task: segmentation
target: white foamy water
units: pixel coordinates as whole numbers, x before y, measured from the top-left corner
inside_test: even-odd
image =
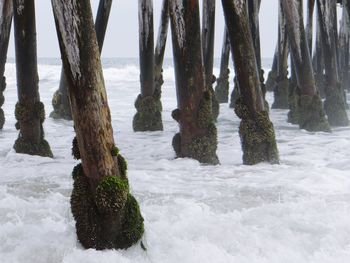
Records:
[[[72,185],[71,171],[76,162],[71,156],[71,142],[74,136],[72,122],[47,119],[44,128],[55,158],[45,158],[16,154],[12,148],[17,135],[15,128],[14,109],[17,95],[15,85],[15,67],[10,62],[6,69],[8,86],[5,93],[6,101],[4,107],[7,119],[4,130],[0,132],[0,263],[28,262],[43,263],[103,262],[212,263],[253,263],[257,262],[280,263],[326,263],[345,263],[350,261],[350,128],[339,128],[330,133],[310,133],[286,122],[286,110],[271,110],[271,117],[275,125],[281,161],[280,165],[261,164],[254,166],[242,166],[240,142],[238,135],[239,120],[227,104],[222,104],[218,124],[219,139],[218,154],[222,165],[206,166],[189,159],[175,159],[171,144],[172,137],[178,130],[177,124],[171,117],[171,111],[177,106],[172,67],[167,64],[164,75],[165,82],[162,95],[164,132],[133,133],[132,128],[132,119],[135,112],[134,101],[139,92],[139,74],[137,63],[127,63],[122,66],[106,66],[104,71],[117,145],[128,161],[129,167],[128,174],[133,193],[139,201],[145,221],[145,234],[142,240],[148,249],[145,253],[138,244],[128,250],[110,251],[84,250],[77,241],[69,201]],[[58,85],[61,66],[53,64],[39,66],[41,97],[46,106],[47,114],[51,111],[51,98]],[[272,94],[268,94],[268,100],[272,103]]]

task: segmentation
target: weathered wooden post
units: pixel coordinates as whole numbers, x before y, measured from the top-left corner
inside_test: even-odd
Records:
[[[97,12],[95,23],[95,28],[97,39],[99,49],[99,53],[101,54],[105,37],[106,32],[110,14],[111,9],[113,0],[100,0]]]
[[[134,197],[130,194],[129,185],[126,173],[127,169],[126,162],[117,149],[114,140],[110,114],[104,82],[97,39],[94,27],[91,9],[90,0],[51,0],[52,4],[60,47],[65,73],[69,86],[69,94],[76,134],[73,150],[74,155],[77,159],[81,158],[81,164],[76,166],[73,171],[73,177],[74,183],[71,198],[71,205],[72,213],[75,219],[78,239],[85,248],[105,249],[120,248],[127,248],[134,244],[142,237],[144,230],[143,221],[138,204]]]
[[[5,122],[5,118],[3,109],[1,108],[4,103],[5,99],[3,93],[6,87],[6,78],[4,74],[5,72],[5,66],[7,57],[7,53],[8,47],[11,28],[13,13],[13,7],[12,0],[0,0],[0,129],[2,129]]]
[[[56,119],[61,119],[72,120],[72,116],[69,98],[67,88],[68,90],[68,84],[64,72],[62,67],[59,88],[54,94],[52,101],[52,103],[54,110],[50,113],[50,117]],[[100,53],[101,53],[107,27],[112,4],[113,0],[100,0],[96,17],[95,26]]]
[[[253,44],[256,57],[257,67],[258,65],[258,70],[261,70],[261,59],[260,38],[259,17],[260,4],[261,0],[248,0],[247,3],[249,20],[250,22],[250,28],[252,36]]]
[[[52,100],[52,105],[54,110],[50,113],[50,117],[54,119],[59,119],[72,120],[72,116],[70,104],[69,100],[68,91],[67,92],[68,85],[64,72],[63,68],[62,67],[60,78],[59,87],[54,94]]]
[[[218,164],[218,159],[216,154],[217,144],[217,131],[214,123],[212,111],[212,100],[211,93],[206,87],[203,62],[200,28],[199,5],[197,0],[173,0],[169,2],[169,8],[172,34],[173,52],[178,103],[178,109],[174,110],[172,116],[179,124],[180,128],[180,132],[175,135],[173,139],[173,146],[176,153],[177,157],[188,157],[196,159],[201,163]]]
[[[335,17],[336,15],[336,0],[317,0],[318,14],[318,21],[320,28],[323,55],[324,55],[326,79],[326,87],[325,94],[326,92],[325,109],[330,125],[335,126],[345,126],[350,125],[346,111],[346,105],[343,92],[339,78],[337,50],[337,22]]]
[[[273,61],[271,69],[268,74],[267,79],[265,83],[266,89],[268,91],[273,91],[274,87],[275,87],[275,83],[277,76],[277,66],[278,48],[278,42],[275,49],[274,58],[273,56]]]
[[[291,75],[289,79],[289,92],[288,96],[289,110],[287,115],[288,117],[287,122],[293,124],[299,124],[299,104],[300,90],[298,87],[295,64],[293,60],[293,56],[290,56],[290,61]]]
[[[153,0],[139,0],[139,40],[140,74],[140,78],[141,92],[138,96],[135,102],[136,113],[133,120],[133,127],[134,131],[152,131],[163,130],[162,117],[161,115],[162,107],[160,100],[160,95],[155,92],[154,46],[153,14]]]
[[[206,85],[211,94],[212,100],[212,111],[215,122],[219,114],[219,103],[217,99],[213,88],[213,84],[215,81],[215,76],[213,75],[214,57],[214,49],[215,27],[215,1],[211,0],[203,0],[203,4],[202,27],[202,40],[203,56],[205,79]]]
[[[288,56],[289,50],[287,36],[287,32],[285,22],[285,18],[281,8],[281,3],[279,3],[279,16],[278,21],[279,25],[278,34],[278,47],[277,70],[277,75],[276,82],[274,90],[274,101],[272,105],[272,109],[288,109],[289,107],[288,98],[289,90],[288,67]]]
[[[306,33],[308,44],[310,54],[310,58],[312,55],[312,50],[313,28],[313,16],[315,4],[315,0],[307,0],[307,20],[306,29]]]
[[[161,88],[163,84],[163,64],[166,44],[169,25],[169,0],[163,0],[161,12],[161,16],[158,34],[157,43],[156,45],[154,57],[155,61],[155,68],[154,72],[155,76],[155,96],[159,96],[160,98],[161,92]]]
[[[258,67],[259,77],[261,83],[261,87],[264,97],[267,90],[267,85],[269,88],[269,90],[273,90],[276,84],[277,76],[277,63],[278,53],[275,52],[272,68],[268,75],[267,83],[265,86],[264,79],[264,72],[262,68],[261,55],[260,40],[259,17],[259,12],[260,8],[261,0],[248,0],[246,6],[249,20],[250,30],[252,37],[257,66]],[[235,75],[234,81],[234,86],[233,90],[231,94],[230,104],[230,108],[235,108],[236,100],[240,95],[239,84]],[[268,107],[268,103],[265,101],[266,106]],[[279,50],[276,47],[276,52]]]
[[[240,96],[240,94],[239,85],[237,80],[237,76],[236,75],[233,79],[233,89],[231,93],[230,100],[230,102],[229,107],[233,109],[235,108],[235,105],[237,100]]]
[[[321,98],[325,98],[325,94],[326,84],[324,70],[324,59],[323,55],[322,48],[320,29],[319,23],[316,23],[316,34],[315,49],[313,57],[313,67],[315,71],[315,77],[316,85],[320,94]],[[316,14],[317,19],[318,21],[318,14]]]
[[[44,105],[40,100],[38,88],[38,81],[36,39],[35,10],[34,0],[21,1],[13,0],[14,16],[14,31],[15,41],[16,63],[17,78],[18,100],[15,111],[15,116],[17,120],[16,128],[19,129],[19,136],[15,142],[14,148],[17,153],[21,153],[49,157],[53,157],[49,144],[44,138],[43,123],[45,119],[45,114]]]
[[[341,25],[339,33],[339,57],[340,73],[340,77],[343,91],[344,90],[350,90],[349,77],[349,48],[350,28],[350,1],[348,0],[343,0],[342,3],[342,14]]]
[[[226,103],[228,102],[229,90],[229,65],[230,45],[229,38],[227,32],[225,28],[222,50],[221,55],[220,74],[216,81],[217,85],[216,84],[215,91],[216,97],[219,103]]]
[[[261,0],[248,0],[247,6],[248,10],[248,14],[250,23],[250,27],[253,41],[253,44],[255,52],[257,65],[259,73],[259,76],[261,84],[261,90],[262,88],[264,99],[267,90],[266,89],[265,81],[264,76],[264,71],[262,68],[261,56],[260,37],[259,16]],[[269,102],[265,101],[266,106],[268,107],[268,103]]]
[[[325,116],[320,96],[318,95],[315,83],[308,45],[304,28],[302,8],[302,1],[298,0],[281,0],[282,6],[282,10],[285,16],[290,47],[295,72],[300,96],[298,99],[298,120],[300,129],[305,129],[309,131],[330,131],[329,126]]]
[[[272,163],[279,163],[278,153],[273,125],[269,119],[268,112],[265,106],[259,75],[253,43],[252,35],[250,33],[250,29],[247,11],[246,1],[238,0],[222,0],[226,24],[230,39],[231,48],[235,70],[241,94],[236,103],[235,111],[237,115],[241,120],[239,132],[241,138],[243,153],[243,164],[254,164],[266,161]]]

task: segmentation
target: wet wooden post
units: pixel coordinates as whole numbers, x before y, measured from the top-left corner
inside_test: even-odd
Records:
[[[248,0],[248,12],[250,24],[250,28],[252,36],[253,42],[256,58],[258,69],[261,70],[261,59],[260,38],[259,17],[260,4],[261,0]]]
[[[321,98],[325,98],[325,94],[326,84],[324,70],[324,59],[322,49],[322,47],[320,29],[319,23],[316,23],[316,34],[315,49],[313,57],[313,67],[315,71],[315,77],[316,85],[320,94]],[[318,21],[318,15],[316,15],[317,19]]]
[[[287,122],[293,124],[299,124],[299,98],[300,94],[298,86],[296,73],[295,64],[293,60],[293,56],[290,56],[290,64],[291,74],[289,80],[289,92],[288,96],[289,110],[287,117],[288,117]]]
[[[61,70],[60,78],[59,87],[54,94],[52,100],[52,105],[54,110],[50,113],[50,117],[54,119],[59,119],[72,120],[72,116],[70,104],[69,100],[68,91],[67,92],[68,85],[64,72],[63,67]]]
[[[159,28],[157,41],[154,58],[155,60],[155,68],[154,72],[155,76],[155,93],[160,95],[155,95],[160,97],[161,95],[161,88],[163,84],[163,64],[166,45],[169,25],[169,0],[163,0],[161,12],[161,15]]]
[[[298,104],[298,109],[297,110],[299,126],[301,129],[305,129],[309,131],[329,131],[329,126],[324,113],[321,99],[317,93],[310,56],[303,20],[302,1],[298,0],[281,0],[282,6],[282,10],[285,16],[290,47],[291,55],[292,55],[294,68],[297,79],[298,89],[300,92],[300,97],[297,98]]]
[[[235,106],[236,102],[240,95],[239,85],[237,80],[237,76],[236,75],[233,79],[233,89],[231,93],[230,100],[230,102],[229,107],[233,109],[235,108]]]
[[[288,67],[288,58],[289,48],[287,38],[287,33],[284,15],[281,8],[281,3],[279,3],[279,16],[278,21],[279,25],[278,36],[278,48],[277,69],[277,73],[276,84],[274,90],[274,101],[272,105],[272,109],[288,109],[289,107],[288,98],[289,90]]]
[[[259,72],[259,76],[263,93],[264,98],[266,93],[266,88],[264,76],[264,71],[262,68],[261,54],[260,39],[259,15],[261,0],[248,0],[248,13],[250,24],[250,26],[253,42],[256,58],[258,68]],[[265,101],[265,104],[268,105],[268,101]]]
[[[139,240],[144,232],[143,221],[137,201],[129,192],[129,185],[126,173],[126,163],[116,147],[114,140],[110,114],[104,82],[96,33],[94,27],[90,3],[88,0],[52,0],[52,4],[65,74],[68,82],[69,93],[76,135],[76,141],[73,147],[74,154],[77,159],[81,158],[82,163],[76,166],[73,171],[74,184],[71,199],[71,205],[72,213],[76,222],[77,235],[80,242],[85,248],[105,249],[120,248],[128,248]]]
[[[350,32],[350,1],[348,0],[343,0],[342,3],[342,14],[341,25],[339,33],[339,54],[340,76],[343,90],[350,90],[349,77],[349,44]]]
[[[213,75],[214,57],[214,49],[215,27],[215,1],[211,0],[203,0],[203,5],[202,28],[202,40],[203,56],[205,76],[205,80],[207,88],[211,93],[212,99],[212,109],[214,120],[216,121],[219,114],[219,103],[217,99],[213,88],[213,84],[215,81],[215,76]]]
[[[172,114],[173,118],[179,123],[180,128],[180,132],[175,135],[173,139],[173,146],[176,153],[177,157],[188,157],[196,159],[201,163],[218,164],[218,159],[216,154],[217,144],[217,132],[212,113],[212,103],[211,92],[207,90],[205,80],[202,51],[200,27],[199,6],[198,0],[173,0],[169,2],[169,8],[171,25],[175,73],[177,97],[178,101],[178,109],[174,110]]]
[[[223,9],[230,40],[231,48],[235,70],[240,89],[241,95],[236,103],[235,112],[241,120],[239,132],[241,138],[243,153],[243,164],[255,164],[261,162],[279,163],[278,153],[273,125],[269,119],[268,112],[265,107],[257,63],[253,43],[252,35],[248,33],[250,29],[247,11],[246,1],[242,1],[222,0]]]
[[[252,35],[254,50],[256,56],[256,60],[259,73],[259,77],[261,84],[261,88],[263,92],[264,97],[267,90],[267,85],[271,91],[274,89],[276,78],[277,80],[277,53],[275,54],[273,62],[272,70],[268,74],[267,84],[264,83],[264,72],[262,68],[261,57],[260,40],[259,17],[259,12],[260,8],[261,0],[248,0],[246,6],[249,19],[250,31]],[[239,86],[237,79],[235,76],[234,81],[234,88],[231,94],[230,108],[235,108],[235,104],[237,99],[240,95]],[[268,106],[267,102],[264,103]],[[277,52],[277,48],[276,47],[276,52]]]
[[[5,122],[5,117],[3,109],[1,108],[5,102],[5,98],[3,94],[5,90],[6,86],[6,78],[4,74],[5,72],[5,66],[7,58],[7,54],[9,41],[11,28],[13,13],[13,5],[12,0],[0,0],[0,130],[2,129]]]
[[[95,28],[97,39],[99,50],[99,52],[101,55],[103,46],[109,18],[113,0],[100,0],[97,12],[95,24]]]
[[[318,21],[320,28],[323,55],[326,62],[325,64],[326,84],[326,98],[324,106],[330,125],[335,126],[345,126],[349,125],[349,122],[346,111],[346,105],[342,88],[340,83],[339,76],[337,54],[337,22],[335,17],[336,15],[336,0],[317,0],[318,14]]]
[[[153,17],[153,0],[139,0],[139,45],[140,67],[141,95],[141,96],[145,97],[149,96],[153,96],[154,90],[154,40]]]
[[[215,91],[216,97],[219,103],[226,103],[228,102],[229,90],[229,72],[230,74],[229,68],[230,46],[229,38],[227,32],[225,28],[224,34],[222,50],[221,55],[220,74],[216,81],[217,85],[216,84]]]
[[[313,16],[315,4],[315,0],[307,0],[307,20],[306,29],[306,33],[308,44],[310,54],[310,58],[312,54],[312,50],[313,44],[312,46],[313,32]]]
[[[277,66],[278,48],[278,42],[275,49],[274,57],[273,55],[273,60],[271,69],[268,74],[267,79],[265,83],[266,89],[268,91],[273,91],[274,87],[275,87],[275,83],[277,76]]]
[[[153,17],[153,0],[139,0],[138,10],[139,14],[139,52],[140,74],[140,80],[141,92],[138,96],[135,102],[136,113],[133,120],[133,127],[134,131],[154,131],[163,130],[162,117],[161,115],[162,107],[159,94],[155,93],[155,87],[154,40]]]
[[[69,98],[67,89],[68,85],[64,72],[62,67],[59,88],[55,93],[52,100],[52,104],[54,109],[50,114],[50,117],[56,119],[61,119],[72,120],[72,116]],[[105,36],[112,4],[113,0],[100,0],[96,17],[95,27],[100,53],[101,53]]]
[[[14,148],[17,153],[21,153],[33,155],[38,155],[48,157],[53,157],[49,144],[44,138],[43,123],[45,119],[45,114],[44,105],[40,100],[38,86],[37,55],[35,15],[35,9],[34,0],[21,1],[13,0],[14,16],[14,31],[15,43],[16,63],[17,81],[18,101],[16,105],[15,114],[17,121],[16,128],[19,129],[19,136],[15,142]]]

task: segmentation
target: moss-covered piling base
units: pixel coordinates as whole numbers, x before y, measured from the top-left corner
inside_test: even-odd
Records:
[[[62,97],[63,96],[61,92],[58,89],[54,94],[52,101],[52,103],[54,110],[50,113],[50,117],[54,119],[59,119],[72,120],[72,116],[71,109],[69,103],[64,103],[64,101]],[[68,99],[65,100],[68,102]]]
[[[244,104],[242,98],[237,98],[236,104],[235,111],[237,115],[241,120],[239,131],[239,135],[240,135],[243,153],[243,163],[247,165],[253,165],[262,162],[268,162],[274,164],[279,163],[279,158],[273,125],[269,118],[268,113],[265,111],[257,113],[254,117],[249,113],[248,109]]]
[[[162,105],[160,99],[160,94],[154,95],[152,96],[142,97],[140,93],[135,102],[135,107],[137,111],[134,117],[133,122],[133,128],[135,132],[142,131],[162,131],[163,129],[162,118],[161,114],[162,110]]]
[[[265,84],[266,86],[266,90],[269,91],[273,91],[275,86],[277,76],[277,72],[275,71],[270,71],[268,74],[268,76]]]
[[[217,84],[215,88],[215,94],[218,102],[221,103],[226,103],[228,102],[229,92],[229,76],[228,74],[226,75],[221,77],[217,79]]]
[[[44,134],[42,125],[45,119],[45,113],[44,104],[39,101],[35,103],[30,105],[18,102],[15,108],[15,117],[17,120],[16,127],[20,132],[19,136],[15,142],[14,147],[16,153],[20,153],[32,155],[38,155],[44,157],[53,157],[52,151],[51,151],[49,143],[44,139]],[[38,120],[40,121],[40,130],[35,131],[40,138],[40,142],[34,142],[25,138],[21,132],[21,126],[27,126],[31,127],[31,123]]]
[[[141,214],[139,206],[135,198],[130,194],[128,180],[126,176],[126,166],[120,165],[123,170],[120,176],[107,176],[102,179],[96,189],[95,193],[92,193],[89,183],[89,179],[85,176],[81,164],[79,164],[73,170],[73,177],[74,183],[71,198],[71,207],[72,213],[76,222],[76,228],[78,239],[84,248],[93,248],[98,250],[109,249],[126,249],[139,241],[144,233],[144,220]]]
[[[19,137],[15,142],[14,146],[14,150],[18,153],[33,155],[36,155],[44,157],[48,157],[53,158],[53,156],[49,143],[45,140],[43,138],[39,144],[32,143],[31,141],[27,141],[25,140],[21,137]]]
[[[319,95],[312,96],[302,95],[299,98],[298,114],[299,120],[298,119],[300,129],[304,129],[308,131],[315,132],[320,131],[327,132],[331,131],[329,124],[325,116],[324,110],[323,108],[322,101]]]
[[[326,112],[328,119],[329,124],[332,126],[340,127],[347,126],[349,125],[349,121],[346,110],[346,104],[344,100],[343,93],[343,92],[340,87],[340,84],[336,89],[333,89],[326,92],[330,93],[326,95],[326,99],[324,103],[325,112]]]
[[[207,129],[207,134],[192,138],[191,142],[185,146],[182,145],[181,140],[181,134],[177,133],[173,138],[172,144],[177,157],[182,158],[186,157],[195,159],[204,164],[208,164],[215,165],[219,164],[219,160],[216,154],[217,146],[217,131],[214,124]],[[185,150],[182,148],[186,148]]]
[[[288,109],[289,107],[288,97],[289,95],[289,80],[287,77],[283,77],[281,78],[277,78],[276,80],[276,84],[274,90],[274,101],[272,105],[272,109]]]
[[[216,154],[217,146],[217,131],[216,127],[214,123],[212,112],[212,97],[210,92],[206,91],[203,95],[201,102],[200,102],[196,120],[191,120],[196,123],[197,128],[196,132],[184,132],[184,135],[177,133],[174,137],[172,143],[174,149],[177,157],[182,158],[187,157],[195,159],[202,163],[206,164],[210,164],[215,165],[220,163]],[[181,110],[177,109],[172,112],[172,117],[182,125],[183,120],[181,114]],[[182,138],[182,136],[190,136],[187,138]],[[194,127],[192,124],[190,126]]]

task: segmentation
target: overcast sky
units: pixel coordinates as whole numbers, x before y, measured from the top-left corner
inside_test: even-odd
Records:
[[[102,53],[102,57],[138,57],[138,0],[114,0]],[[38,57],[60,57],[50,0],[36,0],[36,17],[37,31]],[[260,21],[262,57],[272,57],[274,52],[277,36],[278,0],[263,0],[261,4]],[[215,57],[220,57],[223,35],[224,21],[221,0],[216,0],[216,20]],[[160,11],[162,0],[153,0],[154,9],[155,37],[157,36]],[[9,53],[9,57],[14,57],[14,45],[13,37],[10,41]],[[96,13],[99,0],[92,0],[94,15]],[[171,57],[173,53],[169,44],[166,51],[166,57]],[[170,33],[167,38],[171,41]]]

